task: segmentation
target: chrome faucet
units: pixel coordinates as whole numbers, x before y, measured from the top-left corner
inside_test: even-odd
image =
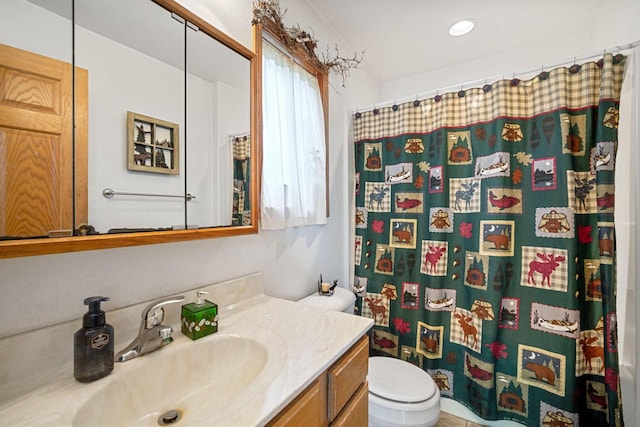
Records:
[[[138,336],[126,347],[115,356],[115,362],[123,362],[153,351],[172,342],[173,327],[161,324],[164,318],[164,306],[168,304],[180,302],[184,300],[185,296],[181,295],[164,298],[153,302],[144,308]]]

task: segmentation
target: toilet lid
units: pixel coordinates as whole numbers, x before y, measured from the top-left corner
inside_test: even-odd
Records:
[[[315,293],[299,301],[304,304],[336,311],[343,311],[353,304],[356,298],[353,292],[343,288],[336,287],[334,290],[334,294],[330,296],[322,295]]]
[[[427,400],[436,394],[437,387],[432,378],[424,371],[411,363],[390,357],[369,357],[369,369],[367,378],[369,383],[369,392],[385,399],[407,403],[414,403]]]

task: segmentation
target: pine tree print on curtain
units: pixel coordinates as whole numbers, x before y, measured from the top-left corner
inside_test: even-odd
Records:
[[[400,358],[418,365],[434,378],[443,396],[457,400],[487,420],[509,419],[531,426],[623,425],[618,372],[615,290],[614,172],[616,151],[619,97],[626,57],[607,55],[599,61],[543,72],[529,81],[507,80],[476,88],[353,115],[356,171],[356,248],[355,289],[361,314],[374,319],[370,353]]]

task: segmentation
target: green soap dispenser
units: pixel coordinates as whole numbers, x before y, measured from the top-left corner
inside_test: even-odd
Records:
[[[101,378],[112,372],[114,367],[114,328],[105,322],[105,312],[100,309],[100,302],[109,300],[108,297],[95,296],[84,299],[84,304],[89,306],[89,310],[83,317],[83,327],[76,332],[74,336],[74,378],[81,382],[90,382]]]
[[[203,299],[202,295],[209,294],[205,291],[197,291],[197,297],[196,302],[183,305],[181,313],[181,332],[193,340],[196,340],[210,334],[217,332],[218,326],[218,305],[208,300]]]

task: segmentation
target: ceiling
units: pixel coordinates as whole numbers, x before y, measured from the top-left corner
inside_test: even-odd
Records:
[[[382,83],[470,61],[590,30],[605,0],[487,0],[483,1],[475,0],[306,0],[336,31],[354,52],[365,52],[363,65]],[[448,35],[448,28],[461,18],[473,18],[477,23],[475,29],[466,36],[452,37]],[[352,52],[340,52],[344,56],[351,56]]]

